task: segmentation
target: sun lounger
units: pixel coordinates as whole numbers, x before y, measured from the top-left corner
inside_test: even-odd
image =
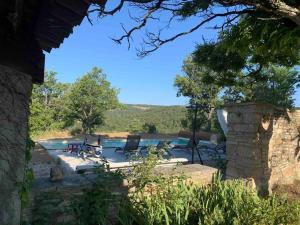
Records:
[[[132,153],[137,153],[139,150],[139,145],[141,137],[140,135],[129,135],[127,138],[127,139],[126,143],[124,147],[119,147],[115,149],[115,152],[121,151],[122,152],[131,154]]]

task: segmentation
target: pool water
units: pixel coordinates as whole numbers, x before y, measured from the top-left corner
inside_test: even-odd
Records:
[[[66,149],[69,143],[75,143],[82,144],[83,142],[84,141],[80,141],[54,140],[50,140],[46,141],[40,141],[39,143],[45,148],[49,150],[60,149]],[[189,140],[184,138],[178,138],[174,139],[141,139],[139,146],[151,146],[151,145],[155,146],[159,143],[158,142],[163,140],[167,140],[171,141],[171,144],[176,145],[185,145],[187,144]],[[126,144],[126,139],[103,139],[102,144],[103,148],[113,148],[122,147]]]

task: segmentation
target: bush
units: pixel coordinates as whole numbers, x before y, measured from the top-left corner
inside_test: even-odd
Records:
[[[83,133],[81,125],[81,123],[77,123],[79,122],[76,123],[71,127],[69,129],[70,134],[73,136],[79,135]]]
[[[274,196],[266,198],[260,198],[256,192],[248,187],[243,182],[234,180],[228,181],[221,181],[220,176],[216,176],[210,185],[206,186],[199,186],[188,183],[183,175],[166,177],[153,170],[158,163],[159,157],[150,153],[148,158],[142,159],[141,164],[134,165],[130,175],[128,176],[130,183],[135,187],[134,191],[120,201],[114,203],[118,210],[117,222],[121,225],[229,225],[276,225],[281,224],[300,225],[299,205]],[[81,213],[76,212],[80,217],[81,224],[104,224],[101,218],[106,218],[104,214],[108,212],[108,208],[111,194],[97,190],[91,190],[85,194],[89,198],[83,198],[82,208]],[[86,222],[85,220],[93,218],[93,223]],[[91,211],[93,215],[88,216]],[[89,209],[88,213],[85,209]]]
[[[77,135],[82,134],[82,129],[77,127],[72,128],[70,129],[70,133],[72,136],[76,136]]]
[[[155,124],[151,123],[145,123],[143,126],[144,133],[145,132],[151,134],[155,134],[157,133],[157,129]]]
[[[111,211],[116,210],[115,207],[120,198],[119,195],[115,189],[118,189],[123,180],[123,175],[119,171],[111,172],[103,172],[110,169],[105,165],[103,167],[99,167],[95,172],[98,173],[98,177],[92,188],[88,188],[83,191],[83,195],[77,196],[72,202],[71,206],[76,219],[76,225],[106,225],[110,224],[111,216]]]

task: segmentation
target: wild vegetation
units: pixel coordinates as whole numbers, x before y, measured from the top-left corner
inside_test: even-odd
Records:
[[[41,85],[34,85],[32,95],[30,123],[30,130],[32,135],[49,130],[60,130],[72,127],[78,125],[79,132],[87,132],[91,133],[94,130],[95,126],[103,124],[105,111],[115,108],[119,106],[118,97],[117,99],[118,90],[111,87],[110,83],[107,81],[106,76],[101,69],[94,67],[92,71],[86,74],[72,84],[64,84],[56,80],[56,73],[51,71],[45,73],[45,82]]]
[[[94,67],[91,72],[90,72],[78,79],[75,83],[71,85],[69,90],[64,97],[65,97],[64,120],[66,125],[72,125],[76,122],[80,122],[83,133],[90,133],[94,130],[95,126],[100,125],[104,123],[104,112],[110,109],[117,108],[119,104],[117,96],[118,92],[117,88],[111,88],[110,82],[107,81],[106,76],[101,69]]]
[[[45,83],[38,86],[35,85],[33,90],[31,107],[30,128],[32,134],[35,135],[48,131],[67,130],[74,134],[85,132],[101,131],[105,132],[120,131],[156,133],[176,133],[187,127],[181,122],[185,119],[186,111],[185,106],[165,106],[143,105],[128,105],[119,103],[116,96],[117,90],[111,89],[107,86],[99,85],[93,79],[89,79],[90,76],[95,76],[88,73],[85,77],[83,77],[73,84],[64,84],[57,81],[55,77],[56,73],[50,71],[45,73]],[[91,107],[95,110],[88,117],[84,117],[90,112]],[[108,85],[107,81],[103,80],[105,78],[100,76],[101,81]],[[104,100],[108,101],[104,105],[102,103]],[[98,95],[96,94],[97,90],[99,86]],[[98,73],[95,68],[93,71]]]
[[[254,77],[250,76],[243,71],[237,72],[232,82],[219,81],[221,75],[226,72],[226,68],[215,69],[217,63],[223,64],[217,61],[222,57],[221,54],[217,57],[209,53],[198,62],[199,52],[195,52],[184,60],[182,68],[183,75],[177,75],[175,81],[174,85],[177,89],[177,95],[189,98],[189,102],[194,108],[189,109],[186,114],[186,118],[182,120],[182,124],[190,129],[194,126],[194,111],[197,106],[198,115],[196,121],[196,130],[210,130],[222,132],[216,117],[216,108],[222,108],[224,104],[231,103],[239,103],[248,102],[267,103],[284,108],[294,108],[294,100],[293,96],[297,87],[299,86],[300,75],[297,70],[286,67],[271,66],[267,68],[263,68],[257,72],[262,79],[258,80]],[[215,58],[210,62],[202,63],[210,57]],[[226,75],[228,79],[230,77]]]
[[[127,25],[122,23],[123,34],[113,39],[117,44],[128,43],[129,49],[133,44],[133,40],[141,38],[141,46],[137,52],[138,56],[145,57],[167,44],[187,35],[206,27],[215,29],[217,36],[214,38],[206,37],[206,34],[201,34],[202,39],[198,40],[198,44],[192,54],[191,61],[201,73],[201,78],[202,88],[215,86],[222,87],[222,93],[226,93],[224,100],[228,102],[237,102],[252,101],[267,102],[285,107],[292,107],[291,95],[293,94],[292,87],[299,84],[299,77],[294,70],[300,60],[300,6],[299,1],[291,0],[259,0],[255,1],[241,0],[189,0],[185,1],[177,0],[149,0],[145,1],[127,0],[121,0],[115,5],[107,4],[106,0],[100,4],[95,4],[90,13],[96,12],[101,17],[116,15],[123,8],[128,8],[128,15],[134,22]],[[178,95],[192,95],[181,88],[182,80],[178,77],[176,84],[179,88]],[[185,30],[172,32],[166,32],[180,23],[187,25],[182,27],[190,27]],[[188,65],[186,60],[183,67],[184,72],[190,79],[192,71],[186,70]],[[208,113],[210,106],[203,111],[202,115]],[[136,35],[140,30],[144,35]],[[134,7],[140,9],[130,11]]]
[[[124,131],[135,132],[158,133],[176,133],[183,129],[184,129],[182,122],[185,117],[186,110],[184,106],[164,106],[142,105],[123,105],[123,107],[119,109],[107,111],[105,114],[105,124],[97,129],[103,131]]]
[[[296,225],[300,223],[300,214],[299,216],[300,205],[296,203],[292,203],[282,198],[274,196],[270,196],[266,198],[262,198],[257,195],[256,191],[247,186],[241,181],[222,181],[219,176],[215,177],[210,185],[206,186],[201,186],[193,184],[187,182],[184,175],[171,176],[165,177],[154,170],[160,157],[155,154],[150,154],[148,158],[144,158],[141,164],[135,164],[130,174],[125,176],[129,179],[130,186],[135,187],[127,196],[121,197],[110,190],[108,185],[105,185],[103,177],[109,179],[119,177],[120,179],[124,177],[119,171],[117,174],[112,173],[104,175],[104,172],[100,172],[101,182],[97,183],[92,189],[87,190],[81,198],[75,200],[73,207],[78,225],[109,224],[114,220],[116,224],[125,225],[192,225],[196,224],[203,225],[236,225],[240,224],[247,225],[266,225],[285,224]],[[109,210],[115,210],[116,216],[109,215]]]
[[[31,134],[36,135],[48,131],[68,130],[72,135],[84,132],[92,132],[97,131],[108,132],[119,131],[155,133],[176,133],[184,129],[188,130],[192,129],[193,111],[182,106],[127,105],[118,103],[117,95],[118,90],[111,87],[101,69],[95,68],[72,84],[62,84],[55,79],[56,73],[51,71],[45,73],[45,84],[38,86],[34,86],[32,97],[30,124]],[[234,85],[220,85],[216,79],[217,74],[207,67],[200,66],[193,61],[193,57],[189,55],[183,63],[183,75],[177,75],[174,84],[178,90],[178,94],[189,98],[190,104],[199,106],[196,130],[200,129],[210,131],[221,132],[216,116],[215,110],[226,103],[234,103],[251,101],[269,103],[282,107],[292,108],[294,104],[293,95],[299,80],[299,73],[295,70],[283,67],[277,67],[273,66],[268,69],[263,69],[261,73],[268,74],[268,80],[256,81],[249,77],[241,75]],[[216,82],[206,83],[207,76]]]
[[[176,133],[184,129],[189,129],[190,124],[186,118],[187,112],[185,106],[169,106],[139,105],[119,104],[117,97],[118,89],[109,87],[110,85],[100,68],[94,68],[93,70],[82,77],[72,84],[65,84],[56,80],[56,72],[50,71],[45,73],[45,82],[41,85],[34,85],[32,95],[30,125],[30,130],[32,135],[36,135],[48,131],[68,130],[73,135],[78,133],[100,131],[107,132],[120,131],[154,133]],[[203,118],[200,124],[202,129],[206,129],[208,121]]]

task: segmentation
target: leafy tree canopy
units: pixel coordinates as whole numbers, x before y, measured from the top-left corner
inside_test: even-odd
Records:
[[[85,133],[87,132],[91,133],[94,127],[97,125],[103,124],[104,120],[103,113],[107,110],[116,108],[119,104],[117,96],[118,90],[111,87],[110,81],[107,81],[106,76],[100,68],[94,67],[90,72],[86,74],[75,82],[70,89],[70,93],[67,93],[66,100],[66,108],[65,117],[69,122],[71,124],[78,120],[82,123],[82,128]]]
[[[214,72],[202,66],[202,67],[194,63],[191,56],[188,56],[184,61],[182,71],[183,69],[184,74],[183,76],[177,75],[175,81],[174,86],[178,88],[177,96],[183,96],[188,97],[191,105],[195,105],[199,106],[200,114],[197,129],[200,129],[200,127],[205,128],[209,131],[211,128],[211,124],[214,110],[218,103],[218,94],[221,90],[219,86],[213,83],[207,84],[203,82],[203,78],[209,75]],[[190,128],[193,120],[193,110],[189,110],[187,115],[188,121],[184,122],[191,125],[189,125]]]
[[[269,79],[266,81],[255,81],[248,77],[243,76],[239,76],[236,85],[227,87],[224,92],[222,98],[225,103],[233,103],[246,102],[253,101],[251,102],[269,103],[277,106],[286,108],[290,108],[294,107],[294,102],[293,95],[295,94],[295,90],[298,85],[300,77],[298,71],[294,70],[284,67],[278,67],[272,66],[268,68],[261,70],[262,76],[268,76]]]
[[[64,94],[68,89],[70,85],[68,84],[64,84],[57,82],[56,78],[56,73],[52,71],[45,71],[45,82],[41,85],[34,85],[33,88],[30,109],[31,113],[30,120],[30,130],[32,134],[36,134],[39,132],[51,129],[58,129],[63,127],[64,122],[62,121],[63,117],[62,113],[64,108],[63,99]]]
[[[225,83],[220,81],[219,73],[196,63],[191,55],[184,60],[183,67],[184,76],[177,75],[174,84],[178,89],[178,96],[185,96],[190,98],[190,104],[197,104],[199,107],[199,112],[197,120],[196,129],[215,130],[219,130],[219,125],[215,114],[214,109],[225,103],[257,102],[262,103],[269,103],[279,107],[290,108],[294,107],[294,101],[293,96],[295,93],[295,89],[298,85],[300,76],[297,71],[287,67],[280,67],[272,65],[267,68],[262,68],[259,72],[260,77],[267,77],[267,79],[256,80],[253,76],[249,76],[244,70],[240,71],[234,75],[234,82]],[[186,118],[182,120],[182,125],[191,129],[194,118],[194,113],[192,109],[187,111]],[[218,63],[216,59],[216,64]]]
[[[122,36],[112,39],[118,43],[125,41],[130,45],[133,37],[137,31],[144,29],[145,35],[142,46],[137,53],[143,57],[156,50],[166,43],[171,42],[183,36],[191,33],[207,25],[214,28],[222,33],[226,29],[232,30],[231,35],[244,37],[240,41],[247,41],[243,45],[242,52],[248,48],[245,47],[251,43],[261,47],[263,52],[270,51],[277,55],[281,55],[284,62],[288,61],[285,57],[289,51],[299,53],[299,42],[294,46],[294,50],[290,50],[290,44],[299,36],[300,16],[300,2],[297,0],[257,0],[253,1],[249,0],[121,0],[115,5],[109,1],[106,0],[102,1],[95,1],[94,6],[89,13],[98,12],[100,17],[112,15],[125,8],[129,11],[129,16],[133,21],[134,25],[130,24],[128,29],[125,24],[121,24],[124,32]],[[193,25],[181,32],[168,36],[164,32],[165,29],[171,28],[178,23],[183,23],[189,19],[193,20]],[[277,56],[270,60],[273,62]],[[263,42],[266,46],[261,46]],[[156,22],[156,26],[152,25]]]
[[[214,77],[220,84],[230,85],[235,83],[237,77],[241,74],[251,77],[255,80],[259,81],[268,80],[269,78],[268,74],[260,72],[271,65],[291,67],[299,64],[300,56],[300,26],[294,26],[288,27],[283,21],[266,21],[257,19],[254,15],[247,15],[240,19],[239,23],[221,32],[217,41],[202,44],[197,46],[194,55],[194,60],[197,64],[208,67],[219,75]],[[212,77],[207,76],[206,80],[211,81]]]

